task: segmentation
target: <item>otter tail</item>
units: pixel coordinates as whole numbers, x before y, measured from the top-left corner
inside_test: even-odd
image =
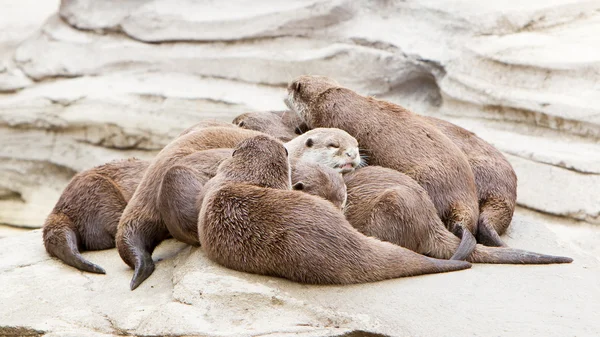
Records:
[[[81,255],[79,250],[80,242],[75,227],[70,218],[63,214],[57,214],[53,213],[48,218],[43,228],[43,237],[45,248],[50,255],[58,258],[67,264],[80,270],[100,274],[105,274],[105,270],[101,267],[88,261]]]
[[[471,232],[460,225],[455,225],[453,232],[456,236],[461,238],[460,244],[450,259],[451,260],[465,260],[473,252],[475,248],[477,243],[475,238]]]
[[[574,260],[568,257],[547,255],[523,250],[504,247],[489,247],[482,245],[477,245],[471,256],[466,260],[476,263],[511,264],[549,264],[570,263]]]
[[[504,233],[509,226],[512,219],[514,208],[514,204],[511,204],[507,199],[489,198],[481,205],[481,208],[477,225],[477,242],[487,246],[496,247],[507,247],[507,246],[500,237],[500,234]]]

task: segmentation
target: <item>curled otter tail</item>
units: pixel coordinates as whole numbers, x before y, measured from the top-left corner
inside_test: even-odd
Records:
[[[453,232],[456,236],[461,238],[460,244],[450,259],[451,260],[465,260],[473,252],[475,248],[477,243],[475,238],[471,232],[467,230],[461,225],[455,225]]]
[[[574,260],[568,257],[556,256],[541,254],[533,252],[517,249],[502,247],[489,247],[478,244],[472,254],[467,260],[471,262],[480,263],[507,264],[547,264],[570,263]]]
[[[477,242],[478,242],[484,245],[494,247],[507,247],[507,246],[500,237],[493,225],[489,223],[487,214],[482,212],[478,221]]]
[[[80,270],[100,274],[105,274],[105,270],[101,267],[84,259],[79,250],[79,242],[75,227],[70,218],[63,214],[51,214],[44,225],[43,232],[43,237],[45,248],[50,255],[58,258],[67,264]]]

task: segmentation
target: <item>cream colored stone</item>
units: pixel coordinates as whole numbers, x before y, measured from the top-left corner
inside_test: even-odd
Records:
[[[83,253],[85,257],[105,268],[107,275],[83,273],[47,255],[42,245],[40,230],[0,240],[0,284],[4,285],[0,297],[0,335],[7,326],[36,330],[55,336],[73,336],[74,332],[102,334],[236,336],[341,336],[352,331],[359,336],[371,336],[358,330],[390,336],[424,336],[479,335],[511,336],[518,334],[537,336],[593,335],[600,327],[595,315],[600,309],[600,303],[589,300],[600,295],[596,282],[600,267],[600,261],[589,253],[573,250],[568,242],[549,231],[541,219],[528,213],[517,213],[513,224],[504,238],[510,246],[541,252],[571,256],[576,261],[566,265],[522,266],[476,264],[470,270],[441,274],[406,278],[366,284],[339,286],[315,286],[299,284],[282,279],[238,272],[220,266],[208,260],[200,248],[190,247],[171,239],[159,246],[153,257],[158,262],[155,272],[135,291],[128,290],[132,272],[120,259],[116,250]],[[467,324],[455,317],[472,317]]]

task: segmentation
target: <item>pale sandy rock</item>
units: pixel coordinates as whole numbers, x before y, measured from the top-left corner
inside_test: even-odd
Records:
[[[152,276],[134,292],[128,290],[131,271],[120,259],[115,249],[86,254],[89,258],[105,267],[107,275],[84,274],[47,256],[41,241],[41,230],[29,233],[2,240],[0,251],[0,281],[10,289],[0,294],[3,303],[11,303],[0,308],[0,335],[5,327],[21,327],[49,333],[53,336],[67,336],[78,331],[100,334],[128,334],[148,336],[168,335],[173,336],[195,335],[210,336],[251,336],[273,334],[309,336],[338,336],[350,331],[376,328],[374,321],[366,316],[345,313],[321,306],[315,306],[298,298],[290,296],[275,286],[285,281],[230,271],[207,260],[198,248],[191,248],[172,240],[160,245],[153,258],[161,260]],[[17,247],[27,252],[10,256],[10,250]],[[27,287],[16,286],[26,280]]]
[[[545,212],[595,223],[600,223],[600,187],[600,175],[590,174],[583,174],[546,164],[542,164],[515,156],[507,155],[519,179],[518,184],[518,203],[529,208]]]
[[[121,21],[129,15],[134,10],[145,3],[151,2],[153,0],[100,0],[96,1],[78,0],[62,0],[60,6],[59,15],[71,25],[78,28],[86,30],[118,30]]]
[[[120,259],[116,250],[83,253],[88,259],[107,268],[106,276],[82,273],[47,256],[43,248],[39,231],[0,240],[0,281],[4,286],[0,299],[8,305],[0,306],[0,334],[6,326],[39,331],[56,336],[71,336],[74,331],[102,334],[236,336],[258,335],[293,336],[338,336],[360,329],[374,334],[354,332],[356,336],[425,336],[478,335],[511,336],[518,334],[541,336],[593,335],[600,327],[594,315],[600,308],[600,303],[588,299],[600,296],[600,290],[595,281],[600,269],[600,261],[588,254],[573,251],[567,243],[547,229],[539,218],[517,214],[514,224],[505,236],[508,245],[549,253],[568,255],[576,259],[572,264],[540,266],[474,265],[472,269],[458,272],[399,279],[367,284],[343,286],[310,286],[275,278],[237,272],[220,266],[207,260],[201,248],[195,248],[170,240],[161,245],[153,256],[159,261],[153,275],[132,293],[128,286],[132,272]],[[468,324],[455,317],[470,317]]]
[[[181,74],[155,73],[128,73],[92,78],[78,78],[40,84],[22,91],[0,102],[0,172],[0,190],[7,192],[0,194],[0,223],[40,228],[70,179],[75,173],[117,159],[132,157],[150,159],[165,145],[184,129],[204,119],[230,121],[241,112],[257,110],[275,110],[284,108],[279,89],[217,79],[204,79]]]
[[[11,61],[10,63],[0,64],[0,92],[10,92],[18,90],[28,86],[34,82],[22,73],[21,69],[15,68]]]
[[[502,151],[509,154],[534,161],[564,168],[582,173],[600,174],[600,144],[593,139],[561,133],[547,128],[543,128],[525,124],[516,124],[504,122],[496,122],[480,119],[433,115],[442,118],[473,132],[478,136]]]
[[[99,74],[124,70],[164,71],[232,79],[245,82],[284,86],[293,78],[308,73],[330,76],[340,80],[355,89],[372,93],[381,93],[389,91],[392,85],[419,70],[419,66],[406,61],[404,55],[347,43],[332,43],[326,40],[290,37],[274,38],[258,42],[251,40],[234,44],[218,43],[211,44],[169,43],[154,45],[137,42],[120,35],[98,35],[90,32],[78,31],[55,18],[48,21],[39,37],[25,42],[17,51],[15,59],[27,75],[36,79],[57,76],[68,77]]]
[[[147,3],[133,11],[121,24],[123,31],[134,39],[157,42],[162,41],[221,41],[294,35],[305,35],[328,26],[344,21],[352,17],[351,1],[343,0],[313,0],[265,1],[259,2],[246,0],[197,2],[185,0],[158,0]]]
[[[34,0],[27,0],[19,1],[18,4],[10,0],[0,0],[0,35],[0,93],[5,92],[12,92],[28,86],[34,83],[13,63],[13,55],[19,44],[28,37],[36,32],[43,21],[49,16],[55,12],[59,5],[59,0],[49,0],[41,2]]]
[[[593,188],[580,188],[572,203],[560,204],[562,186],[595,182],[599,174],[600,104],[598,37],[600,29],[600,2],[587,0],[516,1],[492,3],[471,0],[381,1],[310,0],[306,1],[215,2],[146,0],[111,1],[63,0],[59,14],[45,22],[41,30],[22,43],[13,38],[4,72],[0,71],[0,87],[27,88],[0,100],[0,138],[7,146],[0,148],[0,157],[66,168],[74,173],[107,160],[132,156],[151,156],[182,129],[203,118],[229,120],[242,111],[283,109],[284,87],[290,79],[302,74],[324,74],[361,93],[392,100],[423,114],[440,116],[472,130],[519,162],[520,192],[519,204],[546,212],[594,221],[600,213]],[[6,170],[0,165],[0,187],[9,192],[0,199],[0,206],[8,205],[16,210],[15,203],[29,203],[36,187],[4,183]],[[30,213],[19,221],[38,222],[43,216]],[[18,26],[18,11],[25,12],[24,7],[11,13],[10,24]],[[558,168],[562,179],[554,180],[555,171],[546,168]],[[59,192],[52,192],[46,200],[55,200]],[[558,186],[538,183],[546,180],[556,182]],[[35,209],[50,209],[52,203]],[[226,10],[239,6],[244,11]],[[37,16],[39,26],[45,17]],[[43,81],[33,85],[31,79]],[[55,180],[66,183],[63,177]]]

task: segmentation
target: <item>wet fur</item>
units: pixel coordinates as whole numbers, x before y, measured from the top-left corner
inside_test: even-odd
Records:
[[[342,213],[329,202],[314,196],[291,190],[289,163],[283,144],[268,136],[258,136],[240,143],[233,155],[220,166],[217,175],[207,185],[206,195],[199,217],[199,239],[208,257],[220,264],[239,271],[283,277],[297,282],[321,284],[341,284],[367,282],[399,277],[441,272],[469,268],[469,263],[462,261],[445,261],[428,258],[392,244],[364,236],[355,230],[345,219]]]

